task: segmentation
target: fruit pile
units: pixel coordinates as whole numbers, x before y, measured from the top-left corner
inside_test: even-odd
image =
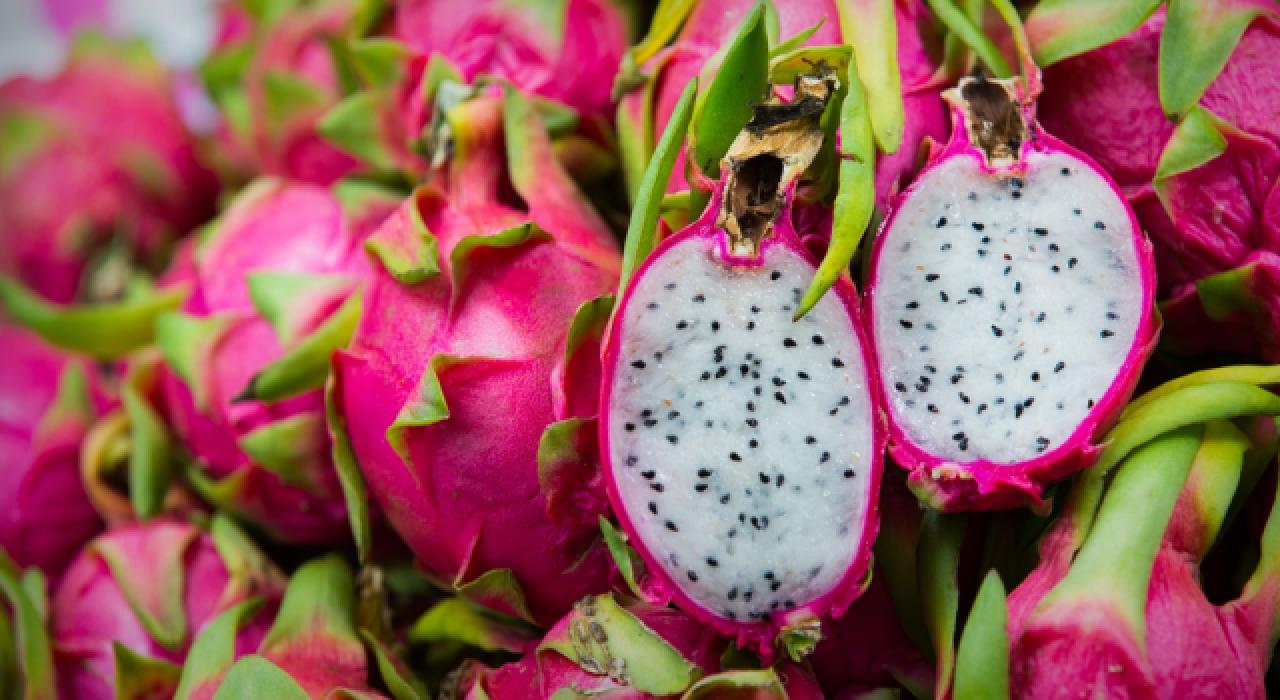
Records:
[[[24,1],[64,52],[56,74],[7,77],[0,98],[0,700],[325,699],[448,700],[1014,698],[1266,698],[1280,625],[1280,497],[1280,243],[1280,6],[1269,0],[659,0],[226,0],[172,5],[136,39],[125,2]],[[211,25],[176,27],[186,7]]]

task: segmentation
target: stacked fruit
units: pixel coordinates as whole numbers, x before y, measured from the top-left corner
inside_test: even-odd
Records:
[[[1268,52],[1280,36],[1280,8],[1265,0],[1041,0],[791,0],[534,1],[222,0],[211,51],[199,71],[217,126],[195,130],[181,67],[165,67],[111,21],[80,37],[55,78],[17,77],[0,86],[0,557],[0,698],[685,698],[1263,698],[1280,619],[1279,382],[1280,361],[1280,67]],[[125,12],[113,3],[46,2],[44,12],[82,27]]]

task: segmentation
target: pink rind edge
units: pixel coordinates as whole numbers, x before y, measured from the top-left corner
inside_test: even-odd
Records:
[[[1095,169],[1124,203],[1132,227],[1136,256],[1142,265],[1143,305],[1135,342],[1112,383],[1089,414],[1062,444],[1035,459],[1007,466],[983,459],[959,464],[931,454],[910,440],[894,418],[891,402],[883,403],[888,422],[889,452],[894,462],[909,472],[909,485],[921,500],[944,512],[1005,509],[1023,506],[1044,507],[1043,490],[1046,485],[1096,463],[1103,447],[1097,443],[1119,416],[1137,384],[1144,366],[1158,343],[1161,325],[1155,306],[1156,277],[1153,247],[1120,189],[1110,175],[1085,154],[1046,133],[1034,119],[1033,109],[1025,109],[1032,135],[1022,146],[1024,155],[1027,149],[1064,153]],[[915,182],[892,200],[889,212],[873,240],[870,264],[871,274],[863,300],[866,326],[876,352],[874,300],[878,279],[879,261],[885,239],[904,201],[917,190],[926,173],[943,160],[961,155],[979,160],[984,173],[997,171],[983,163],[981,151],[970,142],[961,108],[952,103],[952,138],[942,152],[916,177]],[[880,392],[888,390],[881,382]]]
[[[879,529],[878,501],[885,449],[888,442],[885,411],[879,383],[871,375],[875,360],[855,287],[847,275],[842,275],[832,287],[848,313],[861,346],[873,411],[873,455],[863,527],[863,537],[850,568],[830,592],[768,622],[753,623],[728,620],[711,612],[693,600],[668,576],[658,560],[638,536],[621,498],[610,459],[608,420],[598,420],[600,452],[609,498],[618,521],[653,577],[653,587],[665,600],[649,602],[671,602],[727,637],[733,638],[739,648],[751,648],[761,655],[764,664],[772,663],[775,652],[773,645],[780,631],[788,624],[811,616],[840,618],[855,599],[862,593],[872,557],[872,547]],[[663,240],[637,269],[617,303],[602,345],[601,416],[607,416],[620,342],[614,328],[642,275],[660,255],[673,246],[692,238],[712,239],[728,260],[753,266],[759,262],[727,255],[723,236],[715,226],[725,182],[722,178],[701,218]],[[775,245],[785,245],[797,252],[816,270],[819,264],[797,238],[789,216],[795,188],[794,183],[786,194],[785,215],[775,220],[774,235],[762,243],[762,252]]]

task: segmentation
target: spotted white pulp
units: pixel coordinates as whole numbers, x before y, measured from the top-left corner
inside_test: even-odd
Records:
[[[886,235],[878,262],[874,302],[874,334],[886,395],[896,422],[915,444],[931,453],[961,463],[983,459],[1007,465],[1031,459],[1063,443],[1112,384],[1135,340],[1143,304],[1142,273],[1131,222],[1123,203],[1098,172],[1066,153],[1030,153],[1024,176],[1010,179],[981,173],[977,157],[956,157],[927,172],[912,188]]]
[[[612,470],[629,518],[645,546],[692,599],[710,611],[730,619],[753,621],[806,604],[830,591],[845,575],[861,545],[874,455],[873,419],[866,362],[850,317],[834,293],[827,294],[803,320],[792,322],[793,308],[814,275],[814,267],[796,253],[779,246],[766,247],[763,267],[732,268],[719,259],[708,240],[690,239],[667,250],[645,270],[619,319],[619,356],[612,387],[608,429]]]

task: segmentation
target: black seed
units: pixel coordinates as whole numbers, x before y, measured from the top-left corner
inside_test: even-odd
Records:
[[[958,392],[959,397],[964,404],[969,404],[971,401],[970,397],[963,392]]]
[[[651,310],[655,310],[659,308],[659,304],[656,302],[649,302],[646,306],[648,307],[647,308]]]
[[[780,488],[783,486],[785,475],[780,474],[779,476],[778,474],[776,485]]]
[[[1020,281],[1016,281],[1015,284],[1015,293],[1019,293],[1020,294],[1022,286]]]
[[[758,426],[758,420],[753,418],[749,418],[744,422],[750,427],[754,428]]]
[[[720,323],[717,321],[713,321],[710,325],[714,333],[720,329]]]
[[[713,427],[713,422],[712,420],[708,420],[706,421],[705,422],[705,427],[709,428]]]
[[[681,320],[676,325],[677,329],[681,330],[686,329],[689,325],[687,321]]]
[[[829,452],[825,451],[821,454],[819,462],[821,463],[825,463],[830,460],[831,456]]]
[[[1041,445],[1047,445],[1051,442],[1046,438],[1042,436],[1037,438],[1036,442]]]
[[[1045,228],[1038,227],[1033,229],[1034,233],[1039,236],[1048,236],[1049,231]]]
[[[989,252],[988,250],[983,249],[979,249],[977,252],[980,258],[981,257],[985,257]]]
[[[676,283],[669,283],[665,285],[664,284],[664,289],[669,290],[667,291],[673,290],[677,287]]]
[[[739,454],[735,452],[730,452],[729,457],[732,461],[739,462],[742,460]]]
[[[753,321],[749,321],[746,325],[747,330],[750,331],[754,330],[755,326],[755,322]]]
[[[1011,193],[1011,197],[1014,199],[1020,199],[1022,195],[1021,191],[1016,190],[1012,192]]]
[[[976,201],[978,197],[976,193],[975,192],[972,192],[968,193],[967,198],[971,201]]]
[[[997,337],[1001,337],[1004,331],[997,326],[993,325],[991,327],[993,334]]]
[[[910,329],[914,326],[912,322],[905,319],[901,319],[899,324],[906,329]]]
[[[744,378],[748,376],[750,372],[750,368],[747,364],[743,364],[739,367],[742,378]]]
[[[1105,224],[1101,221],[1095,221],[1094,228],[1098,230],[1105,230],[1106,228]]]
[[[1034,401],[1034,397],[1029,397],[1023,402],[1023,406],[1025,407],[1029,407],[1033,405]]]
[[[700,303],[705,302],[706,298],[705,295],[697,294],[691,300],[696,303]]]
[[[708,478],[713,472],[705,467],[698,470],[697,475],[701,478]]]
[[[1025,356],[1025,351],[1020,350],[1014,354],[1013,360],[1016,361],[1020,360],[1021,358]]]
[[[758,313],[762,310],[761,309],[758,305],[752,305],[750,310],[754,313]]]
[[[658,512],[658,508],[656,502],[649,502],[649,509],[651,513],[656,515]]]
[[[750,602],[753,595],[753,591],[748,591],[743,594],[743,600],[746,602]]]
[[[710,379],[712,374],[708,371],[704,371],[701,376],[701,380],[705,381]]]
[[[1100,333],[1100,337],[1106,338],[1114,336],[1116,334],[1112,331],[1103,329]]]
[[[626,466],[634,466],[638,461],[638,457],[632,455],[627,457],[626,462]]]
[[[902,382],[897,382],[894,387],[900,392],[906,392],[908,387]]]
[[[846,469],[843,473],[844,478],[853,478],[855,475],[855,471],[852,469]]]
[[[763,390],[761,386],[756,386],[753,390],[754,395],[759,396],[761,395]]]
[[[645,418],[652,416],[653,412],[651,409],[645,409],[641,411],[642,418],[643,417],[647,417]]]
[[[672,444],[677,444],[678,442],[678,437],[675,435],[667,435],[667,440]]]
[[[1118,315],[1113,312],[1107,312],[1106,317],[1111,320],[1116,320],[1119,318]]]
[[[967,449],[969,442],[967,438],[960,440],[958,444],[958,448],[962,451],[968,450]]]
[[[1087,404],[1088,408],[1093,408],[1095,404],[1095,402],[1093,399],[1089,399]]]
[[[775,392],[774,396],[777,401],[785,405],[786,401],[785,397],[782,392]]]
[[[821,335],[814,335],[811,339],[814,345],[823,345],[825,341]]]
[[[1061,170],[1061,174],[1064,176],[1069,176],[1070,172],[1069,168],[1065,167],[1064,166]]]
[[[624,427],[626,431],[630,432],[635,431],[636,427],[634,423],[625,423]]]
[[[1051,271],[1055,273],[1059,273],[1061,268],[1057,265],[1052,265],[1051,267]]]
[[[978,406],[977,413],[980,414],[988,408],[988,404],[984,403],[983,403]]]
[[[721,366],[717,371],[715,375],[717,379],[723,378],[727,375],[728,371],[728,367]]]
[[[1041,375],[1037,372],[1033,372],[1031,375],[1031,380],[1034,381],[1039,381]]]
[[[932,404],[928,404],[927,407],[928,411],[935,414],[939,413],[939,410],[936,405]]]
[[[949,297],[945,291],[941,291],[939,292],[940,298],[943,302],[947,302],[949,301]]]
[[[997,373],[994,375],[997,382],[998,383],[1002,383],[1004,378],[1002,373]]]
[[[985,228],[985,224],[978,222],[972,222],[972,228],[977,231],[983,231]]]
[[[760,528],[760,522],[758,517],[752,517],[750,519],[752,526],[759,530]]]
[[[948,243],[944,243],[940,248],[940,250],[944,252],[948,251],[952,248],[952,244]]]
[[[777,591],[781,585],[781,581],[775,581],[770,584],[770,591]]]
[[[757,371],[753,371],[750,376],[754,379],[760,379],[761,374]]]
[[[940,217],[937,222],[936,228],[941,228],[947,225],[947,219],[944,217]]]
[[[797,377],[803,380],[809,380],[809,375],[805,372],[801,371],[797,371]]]
[[[643,421],[645,427],[655,427],[658,421],[655,419],[647,419]]]
[[[706,560],[707,564],[712,567],[718,567],[718,561],[713,557],[708,557]]]
[[[783,342],[784,347],[793,348],[797,346],[797,344],[795,340],[791,338],[786,338]]]
[[[660,351],[654,353],[654,357],[656,361],[661,362],[663,355],[664,354]]]
[[[837,368],[844,367],[844,362],[839,358],[837,357],[832,359],[832,365]]]
[[[842,396],[838,403],[841,406],[847,406],[852,402],[848,396]]]
[[[811,435],[807,436],[806,435],[805,442],[807,444],[813,444],[817,441],[815,436]]]
[[[1039,312],[1034,320],[1038,323],[1042,322],[1045,320],[1046,314],[1043,312]]]
[[[668,520],[664,523],[667,529],[674,532],[678,531],[678,526],[673,522]]]
[[[749,440],[748,444],[750,448],[757,448],[759,444],[757,439],[752,439],[750,440]]]
[[[919,378],[921,383],[927,386],[931,384],[931,380],[928,376],[921,375]]]
[[[687,574],[690,581],[695,582],[699,579],[695,571],[689,570]]]
[[[958,432],[952,436],[952,439],[958,441],[963,439],[966,437],[964,432]]]
[[[1020,404],[1015,404],[1015,418],[1020,418],[1025,408]]]
[[[753,401],[749,401],[746,405],[747,410],[750,411],[754,412],[755,410],[755,405]]]
[[[728,504],[728,503],[730,499],[730,495],[729,494],[725,494],[721,497],[720,502],[723,504]]]
[[[643,369],[646,367],[646,363],[642,360],[636,360],[631,363],[632,366],[637,369]]]
[[[761,483],[766,484],[770,483],[770,478],[767,474],[763,473],[759,473],[759,476]]]
[[[1055,374],[1065,368],[1065,362],[1060,361],[1055,365],[1054,370]]]
[[[917,301],[913,301],[906,304],[906,308],[911,309],[915,309],[919,308],[919,304]]]
[[[918,392],[926,393],[928,389],[927,390],[927,385],[921,383],[917,383],[914,385]]]
[[[772,280],[776,280],[780,279],[781,275],[781,271],[775,270],[771,273],[771,278]]]
[[[983,236],[980,241],[984,244],[990,244],[991,240],[991,236]]]
[[[958,383],[963,377],[963,375],[958,373],[951,376],[951,382],[953,385]]]
[[[983,292],[982,287],[973,287],[968,290],[970,294],[978,296],[982,296]]]
[[[1054,243],[1050,243],[1048,247],[1051,252],[1059,252],[1060,250],[1058,244]]]
[[[1021,188],[1024,186],[1024,182],[1020,178],[1014,177],[1009,179],[1009,183],[1012,187],[1017,188]]]
[[[1011,270],[1011,266],[1006,266],[1003,272],[1003,273],[1006,277],[1010,272]]]
[[[709,487],[709,485],[704,483],[700,483],[695,485],[695,491],[701,493],[706,491]]]
[[[727,599],[732,601],[737,598],[739,593],[737,587],[733,587],[726,595]]]
[[[939,279],[940,275],[936,273],[930,273],[925,276],[926,281],[933,282]]]
[[[662,483],[654,483],[650,485],[653,490],[660,493],[663,492],[665,487]]]
[[[785,380],[784,380],[779,377],[772,377],[772,381],[775,386],[782,386],[786,384]]]

